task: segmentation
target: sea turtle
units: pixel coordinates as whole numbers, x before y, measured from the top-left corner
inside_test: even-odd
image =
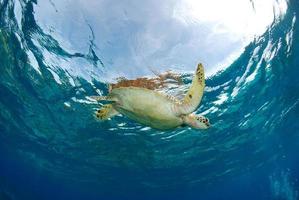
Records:
[[[104,105],[104,106],[96,112],[96,116],[101,120],[105,120],[114,116],[120,113],[127,116],[129,118],[147,126],[157,129],[163,130],[170,129],[184,125],[188,125],[193,128],[202,129],[206,129],[210,127],[209,120],[205,117],[196,115],[192,113],[197,109],[202,98],[205,85],[204,69],[202,64],[198,64],[196,72],[193,78],[191,86],[188,91],[183,100],[180,101],[171,96],[163,94],[157,91],[139,87],[121,87],[112,89],[107,96],[93,96],[92,98],[98,101],[109,101],[112,103]]]

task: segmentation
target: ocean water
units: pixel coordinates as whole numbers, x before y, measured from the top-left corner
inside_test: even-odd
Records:
[[[61,44],[57,34],[43,30],[35,16],[37,7],[42,2],[34,0],[0,0],[0,196],[0,200],[29,199],[148,199],[265,199],[294,200],[299,199],[299,35],[298,25],[299,5],[297,0],[289,1],[285,16],[275,18],[264,33],[251,41],[240,55],[228,66],[207,78],[204,96],[197,113],[204,113],[211,121],[212,127],[205,131],[182,128],[163,132],[142,126],[124,117],[118,116],[108,121],[100,123],[95,119],[93,113],[99,105],[85,97],[97,94],[108,94],[105,72],[109,66],[97,52],[93,34],[88,39],[88,50],[84,53],[79,49],[68,49],[66,44]],[[192,74],[184,74],[183,79],[187,85],[191,82]]]

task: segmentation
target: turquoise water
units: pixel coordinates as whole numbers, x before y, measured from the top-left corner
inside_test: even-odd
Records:
[[[206,131],[201,131],[185,128],[162,132],[142,126],[124,117],[118,116],[108,121],[100,123],[94,118],[93,113],[99,106],[85,97],[99,93],[108,94],[105,74],[110,63],[101,56],[104,52],[99,53],[92,34],[88,40],[88,52],[66,50],[53,33],[46,33],[36,20],[34,8],[40,4],[35,1],[20,1],[0,0],[0,6],[0,155],[0,199],[178,199],[281,199],[294,200],[299,198],[299,170],[298,146],[299,142],[299,68],[298,18],[299,6],[297,1],[289,1],[286,14],[282,17],[276,18],[263,35],[256,37],[233,63],[207,79],[205,93],[197,113],[204,112],[214,126]],[[192,74],[182,74],[185,84],[191,83]],[[19,12],[15,12],[18,3]],[[81,66],[71,67],[75,63]]]

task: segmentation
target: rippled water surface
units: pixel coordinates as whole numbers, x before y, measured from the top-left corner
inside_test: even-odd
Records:
[[[136,1],[72,1],[0,0],[0,195],[0,199],[209,199],[281,199],[294,200],[299,198],[298,167],[299,121],[299,46],[298,19],[299,5],[297,1],[228,1],[224,4],[214,1],[165,1],[159,3],[149,0],[140,3]],[[159,131],[139,124],[123,116],[117,116],[108,121],[100,122],[92,114],[101,105],[86,97],[93,95],[104,95],[108,93],[108,82],[115,82],[117,77],[134,78],[142,76],[154,76],[153,71],[161,72],[171,70],[179,74],[184,84],[170,88],[164,88],[164,92],[181,96],[191,83],[193,72],[198,62],[203,62],[208,75],[203,100],[197,111],[210,119],[212,127],[205,131],[185,127],[167,131]],[[232,11],[228,13],[223,11],[219,6]],[[234,4],[240,11],[234,11]]]

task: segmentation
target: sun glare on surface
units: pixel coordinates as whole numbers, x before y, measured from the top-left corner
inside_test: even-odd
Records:
[[[181,1],[174,12],[174,16],[186,24],[191,23],[207,23],[213,26],[214,34],[229,33],[234,37],[236,36],[241,37],[245,40],[251,39],[257,35],[261,35],[273,21],[275,16],[279,15],[280,16],[286,12],[287,4],[286,0],[265,0],[261,1],[239,0],[228,0],[224,1],[218,0],[184,0],[186,1]]]
[[[240,48],[231,49],[225,59],[212,66],[207,72],[208,75],[214,74],[225,66],[229,66],[242,52],[244,47],[248,45],[255,38],[263,34],[274,21],[276,19],[283,17],[287,10],[287,0],[261,0],[263,1],[255,0],[224,0],[226,1],[218,0],[184,0],[178,2],[173,12],[173,17],[188,27],[198,26],[198,32],[203,31],[207,26],[208,28],[207,32],[209,40],[214,41],[218,38],[223,38],[217,41],[217,44],[211,42],[211,46],[207,46],[205,50],[210,49],[217,49],[217,45],[222,48],[224,44],[228,45],[234,43],[240,43]]]

